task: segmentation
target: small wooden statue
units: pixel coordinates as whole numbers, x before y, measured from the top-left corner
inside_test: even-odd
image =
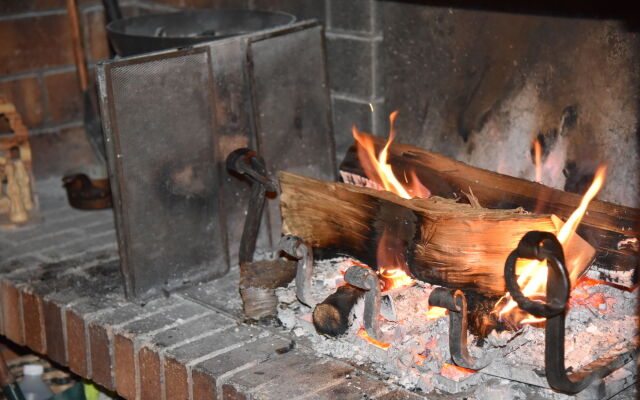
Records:
[[[28,221],[28,215],[22,198],[21,189],[19,183],[17,182],[15,170],[13,163],[8,163],[5,168],[7,179],[6,190],[10,203],[9,218],[11,222],[18,223],[22,223]]]
[[[37,209],[31,163],[31,151],[28,139],[28,132],[13,104],[7,101],[4,97],[0,96],[0,117],[6,120],[11,131],[7,133],[0,133],[0,228],[20,226],[34,219]]]

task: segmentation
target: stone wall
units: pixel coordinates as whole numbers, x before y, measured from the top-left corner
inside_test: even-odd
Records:
[[[476,166],[527,179],[534,179],[532,148],[534,138],[539,138],[543,144],[543,183],[561,189],[580,192],[585,189],[599,164],[608,164],[608,176],[600,199],[636,207],[640,206],[639,147],[640,81],[640,36],[636,28],[623,19],[605,19],[546,16],[434,7],[398,2],[383,2],[384,54],[386,111],[400,110],[397,122],[399,140],[440,152]]]

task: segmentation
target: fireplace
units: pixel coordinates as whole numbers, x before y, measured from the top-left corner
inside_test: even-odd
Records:
[[[40,185],[44,221],[39,227],[7,234],[2,283],[2,333],[126,398],[276,398],[286,391],[294,398],[420,398],[424,396],[495,398],[623,398],[635,395],[637,331],[638,190],[638,82],[638,24],[624,8],[548,5],[519,6],[409,1],[251,1],[241,2],[245,8],[286,11],[299,17],[293,26],[191,47],[101,63],[96,69],[108,142],[110,154],[116,212],[117,240],[109,211],[79,214],[65,208],[59,191],[51,182]],[[546,314],[547,322],[500,318],[496,309],[506,285],[505,265],[510,252],[527,259],[526,243],[555,243],[552,238],[519,240],[530,230],[557,233],[603,166],[608,172],[597,198],[613,205],[591,207],[577,231],[584,260],[567,300],[567,288],[556,289],[569,313]],[[441,269],[417,269],[416,235],[425,212],[411,199],[400,201],[378,191],[386,185],[367,175],[354,142],[352,127],[374,134],[376,156],[381,152],[394,110],[396,140],[389,148],[389,160],[400,181],[421,181],[408,191],[409,197],[439,196],[450,199],[429,212],[453,212],[462,225],[483,224],[466,208],[487,207],[494,221],[537,220],[504,239],[511,230],[500,224],[487,244],[498,248],[485,277],[457,277],[444,270],[466,264],[460,249],[446,246],[462,236],[474,237],[467,250],[483,240],[461,229],[444,240],[428,261]],[[291,192],[311,184],[306,193],[331,198],[367,198],[378,210],[356,222],[376,226],[355,241],[341,225],[336,244],[319,235],[315,222],[305,232],[292,224]],[[77,122],[77,114],[62,122],[52,97],[42,107],[53,114],[38,122],[30,110],[25,120],[33,131],[34,171],[41,180],[52,170],[48,141]],[[0,88],[9,87],[16,103],[17,81],[47,82],[47,96],[54,92],[53,78],[72,71],[72,66],[38,70],[13,65],[18,71],[1,79]],[[223,1],[138,0],[123,2],[128,13],[153,13],[185,6],[224,6]],[[595,360],[609,367],[585,387],[568,384],[562,379]],[[213,205],[175,213],[150,213],[154,206],[174,208],[186,192]],[[198,153],[198,163],[214,153],[215,170],[208,175],[182,160]],[[125,143],[144,127],[135,125],[138,114],[146,112],[151,128],[143,142]],[[165,189],[126,174],[133,168],[172,183]],[[239,148],[234,166],[247,162],[253,170],[243,177],[228,172],[228,157]],[[153,133],[177,139],[170,131],[188,130],[190,141],[153,142]],[[108,48],[93,43],[100,36],[93,24],[86,40],[106,59]],[[378,262],[379,244],[398,250],[388,261]],[[24,11],[28,19],[41,9],[8,8],[7,21]],[[85,18],[103,13],[99,5],[83,4]],[[325,221],[341,210],[328,200]],[[253,191],[266,205],[263,215],[256,208]],[[40,18],[53,18],[63,11],[45,10]],[[567,266],[576,259],[564,248]],[[180,240],[166,240],[172,228]],[[181,226],[167,225],[179,214]],[[63,278],[54,286],[52,270]],[[146,79],[152,73],[157,81],[151,87]],[[148,235],[162,230],[164,240]],[[282,197],[270,193],[279,184]],[[194,77],[184,85],[179,77]],[[206,208],[206,221],[197,215]]]

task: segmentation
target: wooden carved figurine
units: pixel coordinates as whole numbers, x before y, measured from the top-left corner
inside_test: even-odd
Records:
[[[11,163],[7,163],[5,169],[7,177],[7,193],[10,203],[9,218],[11,222],[18,223],[26,222],[28,219],[28,215],[21,197],[21,193],[20,188],[16,180],[14,167]]]
[[[22,160],[18,159],[13,162],[15,178],[20,191],[20,196],[26,210],[32,210],[34,206],[32,198],[31,185],[28,173]]]
[[[2,189],[2,183],[5,179],[6,175],[5,171],[7,162],[6,158],[0,156],[0,214],[5,214],[9,212],[10,206],[10,201],[8,197],[6,197]]]

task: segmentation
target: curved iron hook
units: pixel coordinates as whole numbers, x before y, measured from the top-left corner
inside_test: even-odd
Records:
[[[478,359],[470,355],[468,351],[467,336],[467,302],[464,293],[460,290],[452,290],[440,287],[433,290],[430,295],[428,301],[430,306],[443,307],[450,311],[449,317],[450,321],[449,332],[449,346],[452,359],[455,364],[462,367],[475,370],[479,370],[485,367],[489,364],[490,360],[485,358]]]
[[[565,311],[567,302],[569,298],[570,284],[564,261],[564,255],[561,244],[553,234],[547,232],[531,231],[524,235],[517,247],[509,256],[505,265],[505,277],[507,288],[519,307],[537,317],[546,317],[545,342],[545,367],[547,380],[551,388],[569,394],[575,394],[581,391],[598,379],[602,378],[630,361],[635,351],[630,351],[615,358],[607,358],[595,361],[582,369],[570,375],[566,374],[564,341],[565,335]],[[518,258],[536,259],[540,261],[547,260],[548,270],[546,296],[546,303],[533,301],[524,296],[518,286],[515,274],[515,264]]]
[[[311,293],[311,283],[313,272],[313,253],[312,249],[302,238],[292,235],[284,235],[278,243],[277,249],[282,251],[295,258],[298,259],[295,281],[296,289],[296,296],[300,302],[310,307],[314,307],[316,303]]]

